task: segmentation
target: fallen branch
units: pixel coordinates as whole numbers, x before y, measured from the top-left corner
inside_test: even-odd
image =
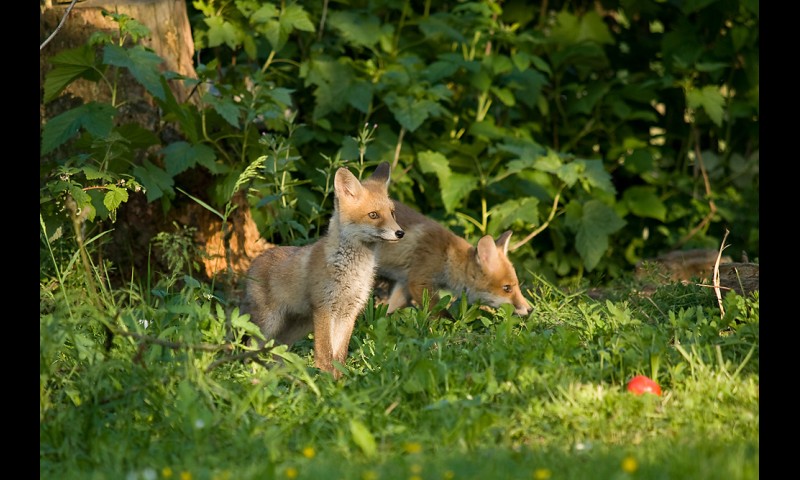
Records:
[[[72,9],[78,0],[73,0],[67,8],[64,15],[59,23],[57,27],[54,31],[40,46],[40,51],[53,39],[56,34],[60,31],[64,24]]]

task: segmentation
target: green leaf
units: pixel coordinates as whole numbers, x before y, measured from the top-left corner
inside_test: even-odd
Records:
[[[289,106],[293,104],[291,94],[295,91],[292,89],[278,87],[276,88],[272,88],[267,91],[267,93],[272,99],[281,104],[285,106]]]
[[[442,198],[445,209],[448,213],[453,213],[456,207],[462,199],[467,197],[472,191],[476,189],[478,182],[478,178],[474,175],[456,173],[452,173],[441,186],[442,194]]]
[[[166,193],[171,197],[175,195],[172,188],[174,181],[172,177],[163,170],[149,161],[144,159],[143,165],[134,167],[133,174],[146,189],[146,196],[149,203],[161,197]]]
[[[687,103],[690,108],[695,108],[702,107],[716,126],[721,126],[723,118],[724,108],[724,98],[717,87],[709,85],[699,90],[695,89],[687,90],[686,95]]]
[[[616,193],[616,189],[612,182],[611,175],[604,167],[602,160],[577,159],[574,163],[583,166],[582,171],[582,179],[585,185],[601,190],[608,193]]]
[[[204,18],[204,21],[209,28],[207,33],[208,37],[208,47],[216,47],[225,44],[234,51],[241,43],[241,38],[244,36],[239,28],[224,19],[224,18],[217,16]]]
[[[43,127],[42,138],[41,155],[46,154],[58,147],[77,134],[83,128],[96,137],[101,138],[109,135],[113,127],[113,121],[116,111],[112,106],[104,103],[91,102],[66,111],[49,120]]]
[[[506,230],[516,222],[522,222],[534,226],[539,225],[539,214],[538,210],[539,200],[535,197],[524,197],[526,198],[508,200],[494,206],[489,210],[490,230],[496,232],[500,232]]]
[[[373,96],[373,87],[371,83],[363,80],[355,80],[348,94],[348,103],[363,113],[368,113]]]
[[[384,101],[396,119],[409,133],[414,132],[427,119],[430,114],[429,109],[431,102],[426,100],[420,100],[405,96],[398,95],[394,90],[385,96]]]
[[[349,11],[335,11],[330,16],[330,24],[339,31],[341,35],[348,43],[358,46],[372,47],[378,42],[382,33],[380,20],[377,16],[370,14],[366,14]]]
[[[367,457],[373,457],[377,451],[376,442],[373,436],[366,425],[358,419],[350,419],[350,431],[354,442],[362,451]]]
[[[307,83],[317,85],[314,94],[316,101],[314,109],[314,116],[316,121],[331,112],[338,112],[344,108],[351,93],[351,87],[354,75],[351,67],[329,59],[320,59],[307,62]]]
[[[553,28],[552,33],[552,38],[565,45],[578,43],[587,41],[599,44],[614,44],[613,38],[610,33],[607,26],[597,12],[590,10],[580,18],[565,10],[563,10],[556,15],[556,24]]]
[[[265,338],[259,327],[251,321],[249,314],[240,314],[238,307],[235,307],[231,315],[231,324],[233,328],[242,330],[250,336],[263,340],[265,340]]]
[[[145,88],[152,95],[161,100],[165,100],[165,95],[160,73],[159,67],[164,61],[161,57],[141,45],[137,45],[127,49],[112,44],[105,47],[103,61],[107,64],[127,68],[130,72]]]
[[[199,163],[205,166],[212,164],[216,158],[212,149],[204,145],[192,145],[183,141],[177,141],[162,149],[161,152],[164,156],[165,165],[167,174],[173,177],[194,166]]]
[[[532,108],[537,104],[540,98],[542,89],[547,83],[546,77],[542,74],[532,69],[519,72],[513,72],[505,77],[508,82],[508,88],[516,91],[516,98],[525,105]]]
[[[123,203],[128,201],[128,193],[127,189],[118,187],[114,185],[109,185],[106,187],[110,190],[105,195],[103,201],[104,206],[111,212],[115,210]]]
[[[451,173],[448,160],[444,155],[438,152],[428,150],[419,153],[417,159],[422,173],[434,173],[441,182],[443,178],[447,178]]]
[[[290,25],[294,29],[302,31],[312,32],[316,31],[314,25],[311,21],[309,16],[302,6],[292,3],[285,8],[281,13],[281,23]]]
[[[93,81],[98,81],[101,77],[99,70],[102,66],[97,63],[94,49],[87,44],[73,49],[62,51],[49,59],[54,68],[48,72],[44,84],[44,103],[48,103],[58,96],[69,84],[79,78],[84,78]]]
[[[632,213],[640,217],[647,217],[656,219],[661,221],[665,221],[666,213],[666,208],[663,202],[659,198],[654,187],[648,186],[634,186],[629,188],[623,193],[622,200],[625,202]]]
[[[268,3],[262,6],[255,11],[250,16],[250,21],[254,23],[264,23],[270,20],[272,20],[278,17],[278,10],[276,6]],[[247,15],[249,12],[242,12]]]
[[[612,208],[598,200],[589,200],[583,206],[580,219],[576,219],[578,224],[576,239],[576,250],[580,253],[587,271],[592,271],[606,252],[609,245],[608,239],[609,235],[619,230],[627,223],[620,218]]]
[[[440,39],[453,41],[459,44],[464,44],[468,43],[467,38],[457,29],[452,27],[448,22],[453,16],[445,13],[435,13],[419,20],[418,27],[425,37],[432,41],[436,42]]]
[[[224,119],[231,125],[236,128],[240,128],[239,119],[241,111],[241,107],[230,99],[217,96],[210,93],[203,94],[203,101],[209,105]]]

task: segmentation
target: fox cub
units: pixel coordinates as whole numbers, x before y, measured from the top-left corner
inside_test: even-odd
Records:
[[[405,229],[406,234],[403,242],[395,243],[384,242],[378,246],[378,275],[394,282],[388,301],[388,313],[414,302],[420,306],[424,290],[428,289],[432,305],[438,302],[438,289],[447,289],[455,294],[465,290],[470,302],[480,300],[491,307],[498,307],[502,304],[511,303],[518,315],[527,315],[530,311],[530,306],[522,294],[514,267],[506,255],[512,231],[506,231],[496,241],[489,235],[482,237],[475,247],[443,226],[400,202],[394,201],[397,222]]]
[[[356,319],[366,304],[373,286],[376,269],[375,251],[378,245],[395,243],[404,237],[404,232],[395,218],[395,208],[388,196],[390,173],[389,163],[380,164],[369,178],[361,182],[344,166],[337,170],[334,181],[334,209],[326,234],[312,244],[301,246],[280,246],[271,248],[255,258],[248,270],[245,295],[242,309],[260,329],[267,340],[274,339],[278,343],[291,345],[313,331],[315,366],[339,379],[342,375],[333,365],[334,360],[345,365],[350,340]]]

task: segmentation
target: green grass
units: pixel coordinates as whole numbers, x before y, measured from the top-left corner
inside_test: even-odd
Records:
[[[370,305],[357,323],[343,380],[337,382],[314,369],[311,337],[282,353],[287,360],[281,365],[226,360],[239,351],[246,323],[234,310],[235,303],[188,277],[181,288],[129,289],[105,293],[100,304],[90,302],[74,275],[55,287],[43,280],[40,292],[40,477],[67,479],[366,479],[407,480],[515,478],[526,479],[757,479],[759,463],[759,314],[757,293],[748,298],[727,294],[722,317],[712,290],[690,285],[664,285],[648,298],[622,292],[600,302],[580,293],[568,294],[538,279],[527,293],[534,310],[525,319],[514,315],[509,307],[490,312],[457,301],[449,309],[455,320],[434,317],[428,308],[405,308],[387,317],[385,307]],[[637,374],[648,375],[660,384],[664,394],[636,396],[625,391],[626,380]],[[235,351],[218,348],[225,344],[238,345]]]

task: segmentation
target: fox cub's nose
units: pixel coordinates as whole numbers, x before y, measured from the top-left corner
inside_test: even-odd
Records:
[[[398,239],[403,238],[404,235],[404,231],[402,230],[397,230],[395,233],[395,234]]]

